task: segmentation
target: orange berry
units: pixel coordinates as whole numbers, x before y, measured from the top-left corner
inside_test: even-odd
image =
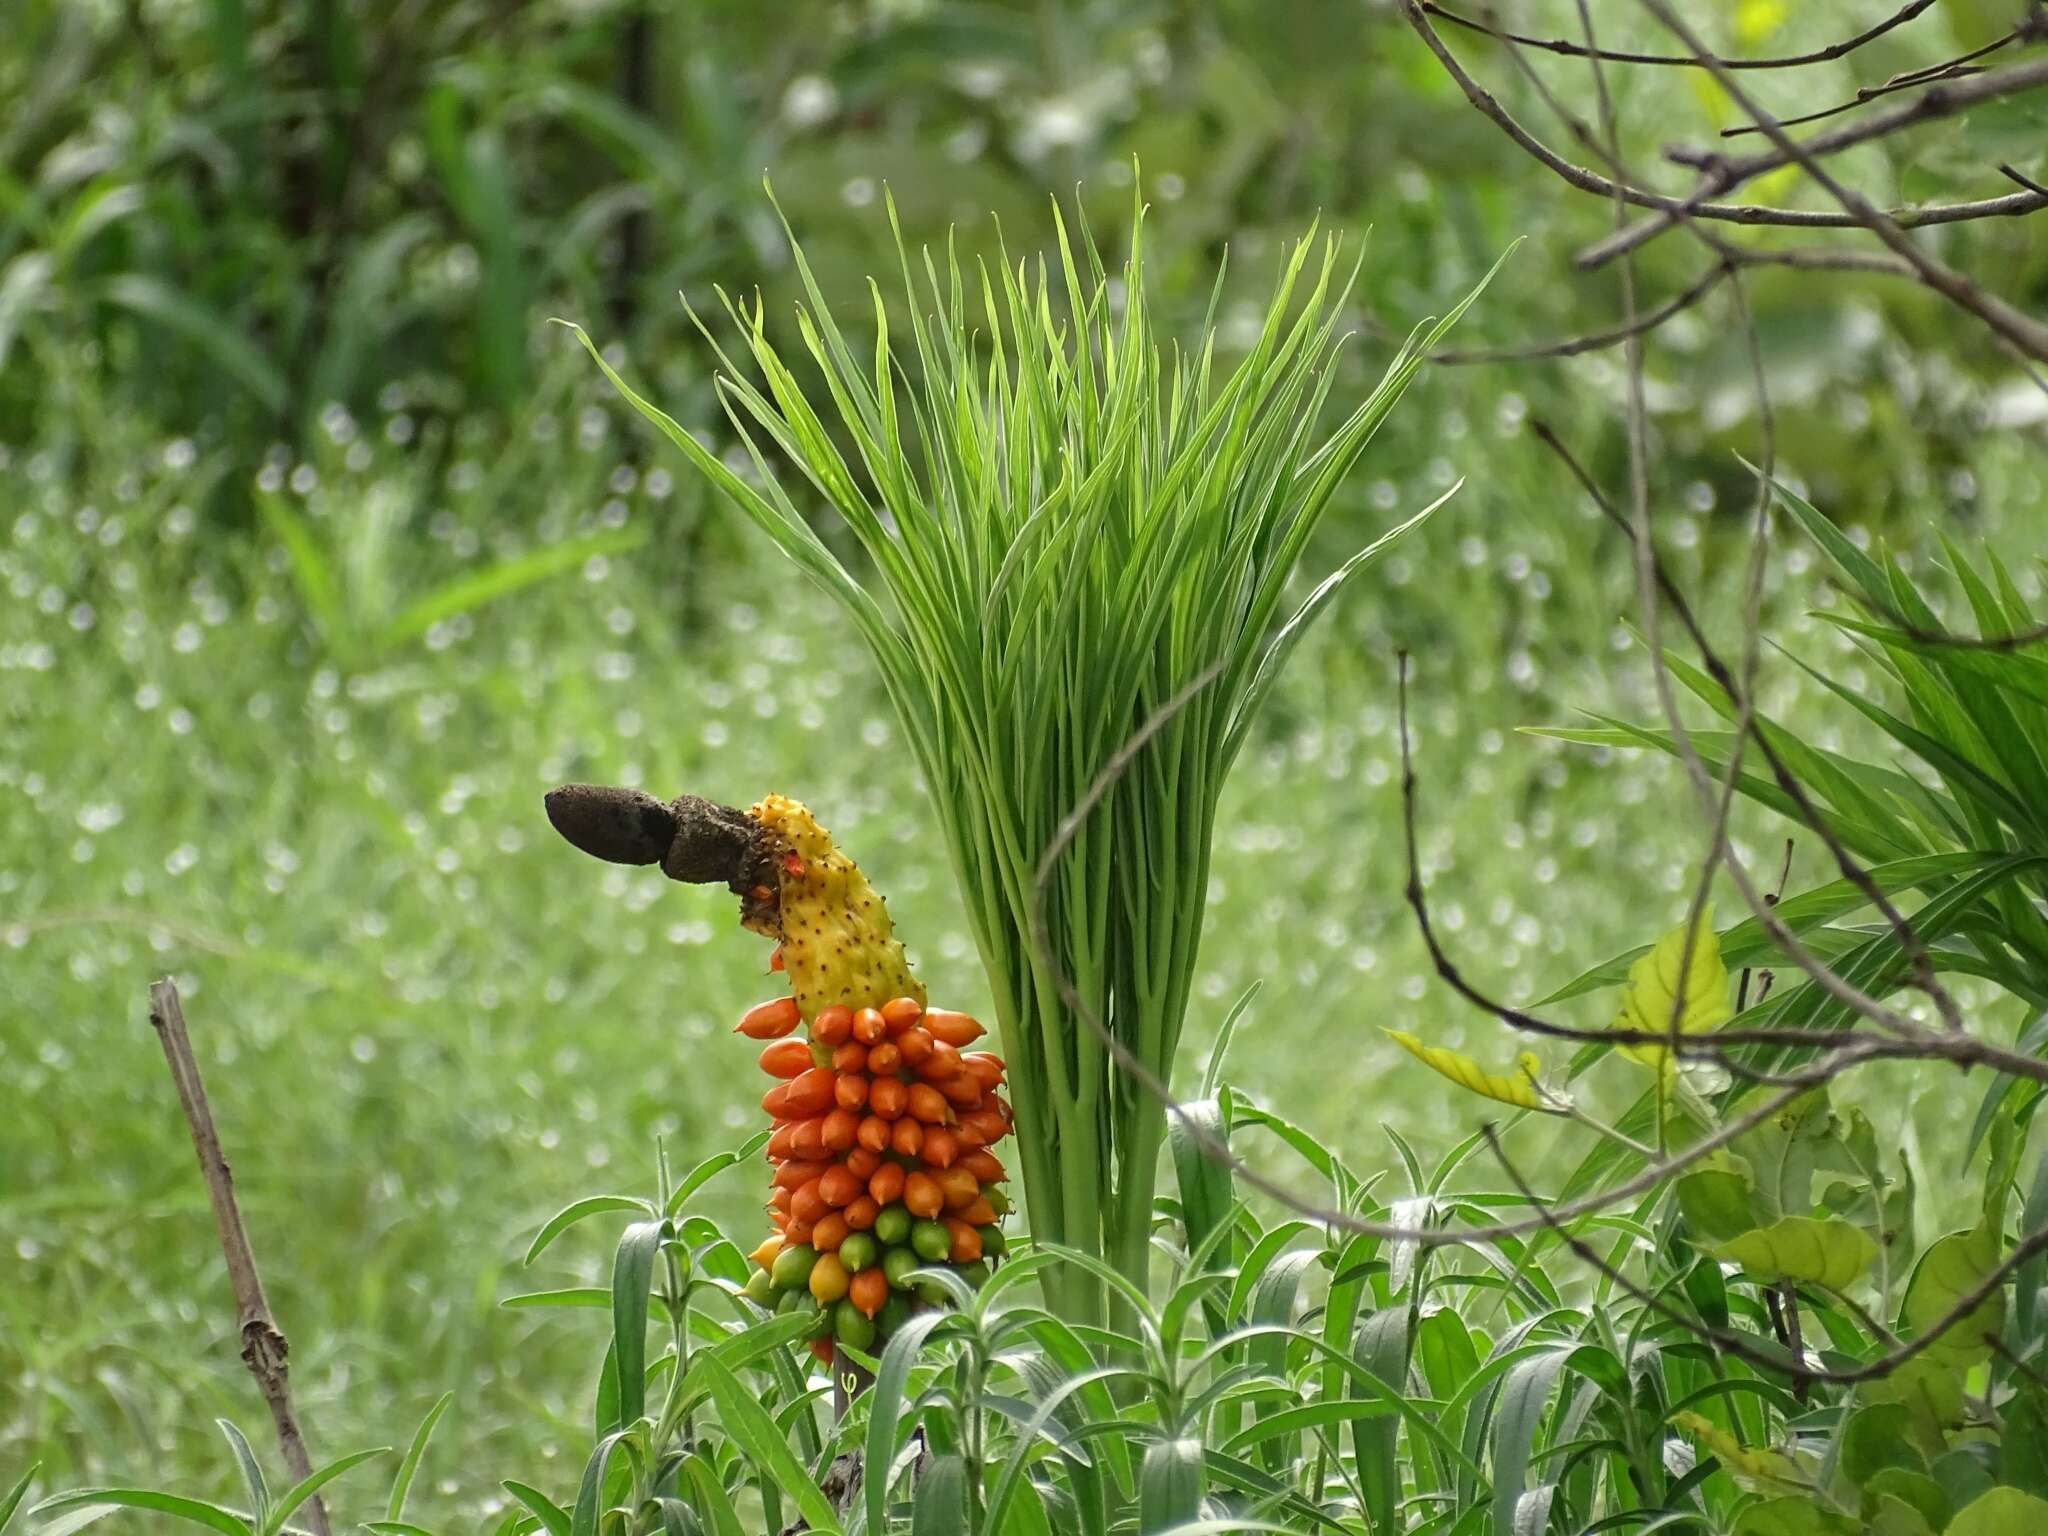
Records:
[[[933,1048],[926,1061],[917,1068],[918,1075],[925,1080],[936,1083],[949,1080],[959,1075],[963,1069],[961,1053],[954,1047],[942,1041],[935,1041]]]
[[[957,1048],[965,1046],[984,1033],[983,1026],[969,1015],[951,1010],[931,1009],[923,1017],[923,1025],[940,1041]]]
[[[871,1113],[862,1120],[857,1132],[856,1139],[860,1147],[878,1154],[888,1149],[890,1142],[890,1122],[877,1114]]]
[[[978,1228],[997,1221],[997,1215],[992,1204],[983,1196],[977,1196],[974,1202],[964,1207],[957,1212],[960,1219]]]
[[[760,1101],[762,1109],[773,1118],[786,1118],[793,1117],[793,1112],[788,1109],[788,1101],[791,1084],[786,1082],[777,1084],[765,1092]]]
[[[828,1151],[824,1139],[824,1122],[821,1116],[795,1122],[790,1143],[793,1156],[802,1160],[823,1161]]]
[[[872,1075],[883,1076],[894,1074],[902,1063],[900,1048],[895,1042],[884,1041],[870,1049],[868,1060],[868,1069]]]
[[[881,1207],[895,1202],[903,1193],[907,1176],[905,1168],[901,1164],[888,1162],[879,1167],[871,1177],[868,1186],[869,1194]]]
[[[880,1266],[875,1266],[857,1273],[852,1279],[848,1293],[857,1308],[867,1316],[873,1317],[886,1301],[890,1289],[886,1275]]]
[[[944,1208],[943,1191],[937,1180],[929,1173],[918,1171],[907,1175],[903,1192],[903,1202],[913,1215],[927,1219],[937,1217]]]
[[[947,1169],[953,1165],[960,1151],[958,1140],[952,1131],[942,1126],[933,1126],[924,1136],[920,1154],[923,1160],[934,1169]]]
[[[1007,1175],[1000,1161],[987,1151],[977,1148],[962,1155],[956,1165],[970,1173],[983,1185],[1007,1182]]]
[[[952,1239],[948,1257],[955,1264],[973,1263],[982,1256],[982,1242],[979,1231],[962,1218],[946,1218],[945,1225]]]
[[[826,1165],[819,1162],[792,1160],[779,1167],[771,1178],[772,1187],[796,1189],[824,1173]]]
[[[937,1042],[928,1031],[920,1027],[905,1029],[895,1042],[901,1054],[903,1064],[915,1070],[930,1057]]]
[[[880,1205],[870,1194],[862,1194],[840,1212],[850,1229],[854,1231],[863,1231],[871,1229],[879,1215]]]
[[[791,1155],[791,1138],[798,1122],[783,1122],[775,1127],[765,1147],[765,1155],[771,1162],[784,1160]]]
[[[881,1166],[882,1157],[879,1151],[862,1146],[847,1151],[844,1161],[847,1167],[864,1180],[870,1177],[876,1169]]]
[[[821,1252],[832,1251],[838,1248],[850,1231],[850,1225],[840,1212],[834,1211],[817,1221],[813,1227],[812,1245]]]
[[[801,1039],[787,1038],[774,1041],[764,1047],[759,1058],[760,1067],[771,1076],[785,1079],[794,1078],[814,1065],[809,1044]]]
[[[836,1347],[833,1340],[829,1337],[810,1340],[806,1346],[817,1360],[828,1367],[832,1366],[836,1357]]]
[[[823,1118],[820,1138],[824,1149],[830,1152],[845,1152],[853,1147],[861,1117],[856,1111],[839,1107]]]
[[[872,1081],[869,1093],[868,1106],[871,1112],[885,1120],[894,1120],[903,1114],[908,1104],[909,1088],[897,1078],[881,1077]]]
[[[941,1171],[934,1176],[941,1189],[945,1208],[950,1211],[959,1210],[981,1197],[980,1183],[973,1174],[961,1167],[955,1166]]]
[[[999,1140],[1007,1134],[1008,1128],[1002,1117],[993,1110],[984,1108],[962,1114],[959,1119],[959,1129],[964,1133],[971,1134],[980,1145],[987,1145]]]
[[[858,1073],[848,1073],[837,1078],[834,1087],[835,1101],[841,1109],[847,1111],[859,1111],[867,1105],[870,1091],[870,1083],[867,1077]]]
[[[936,1085],[946,1099],[957,1108],[965,1110],[978,1108],[985,1094],[983,1087],[964,1071]]]
[[[769,1206],[772,1212],[786,1213],[790,1206],[793,1193],[792,1189],[786,1186],[774,1188],[770,1197]]]
[[[879,1010],[872,1008],[862,1008],[854,1014],[852,1028],[853,1038],[870,1046],[884,1039],[887,1033],[886,1021]]]
[[[835,1164],[824,1171],[819,1180],[820,1194],[826,1205],[835,1208],[845,1207],[860,1194],[863,1186],[861,1179],[843,1164]]]
[[[909,1086],[907,1102],[908,1113],[917,1120],[930,1124],[941,1124],[947,1119],[950,1111],[947,1101],[937,1089],[925,1082]]]
[[[913,998],[904,996],[892,999],[885,1003],[880,1011],[890,1032],[898,1033],[915,1024],[923,1016],[923,1007]]]
[[[834,1101],[834,1088],[836,1076],[830,1069],[811,1067],[789,1082],[786,1104],[791,1117],[819,1115],[830,1109]]]
[[[832,1054],[831,1065],[834,1070],[841,1073],[859,1072],[864,1070],[867,1064],[868,1048],[858,1042],[850,1040],[835,1049]]]
[[[916,1119],[906,1116],[895,1121],[892,1127],[892,1148],[898,1154],[905,1157],[916,1157],[921,1150],[924,1134],[924,1126]]]
[[[787,1242],[793,1245],[809,1242],[813,1235],[814,1227],[812,1222],[792,1217],[785,1226],[784,1233]]]
[[[813,1022],[811,1029],[812,1038],[830,1047],[835,1047],[847,1041],[851,1036],[853,1013],[851,1009],[835,1004],[821,1011]]]
[[[984,1089],[994,1090],[1003,1079],[1007,1067],[1001,1057],[989,1052],[972,1052],[961,1055],[962,1067],[974,1076]]]
[[[791,1216],[808,1228],[813,1226],[832,1209],[823,1198],[820,1179],[815,1178],[797,1189],[792,1197]]]
[[[795,998],[787,996],[757,1005],[745,1012],[735,1031],[754,1039],[768,1040],[787,1035],[800,1021],[800,1012]]]

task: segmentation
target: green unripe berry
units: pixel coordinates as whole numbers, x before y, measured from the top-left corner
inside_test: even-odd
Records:
[[[892,1291],[875,1319],[878,1338],[885,1339],[890,1338],[908,1322],[912,1315],[911,1305],[905,1296]]]
[[[872,1229],[876,1239],[886,1247],[903,1243],[910,1237],[913,1221],[908,1209],[900,1203],[894,1203],[883,1208],[879,1213]]]
[[[836,1303],[832,1310],[832,1326],[834,1335],[840,1344],[865,1351],[872,1349],[876,1334],[876,1325],[847,1297]]]
[[[802,1289],[807,1283],[818,1256],[816,1249],[808,1244],[797,1244],[785,1248],[778,1254],[770,1271],[773,1284],[778,1289]]]
[[[912,1249],[923,1259],[931,1263],[943,1262],[948,1258],[951,1247],[951,1234],[942,1222],[935,1220],[920,1220],[913,1226],[910,1237]]]
[[[1007,1255],[1007,1241],[1000,1227],[994,1224],[988,1224],[977,1229],[981,1240],[983,1257],[987,1259],[999,1259]]]
[[[891,1247],[882,1256],[882,1267],[890,1285],[896,1289],[903,1289],[906,1284],[906,1276],[921,1266],[921,1262],[917,1254],[908,1247]]]
[[[755,1269],[741,1292],[747,1299],[764,1308],[771,1308],[776,1300],[773,1284],[769,1272],[764,1269]]]
[[[838,1251],[839,1260],[851,1276],[875,1265],[880,1255],[880,1245],[869,1232],[852,1232],[844,1239]]]

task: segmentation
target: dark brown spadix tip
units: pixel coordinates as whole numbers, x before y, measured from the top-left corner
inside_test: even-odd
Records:
[[[633,865],[659,864],[668,877],[681,882],[723,884],[737,894],[748,895],[765,882],[772,889],[776,838],[742,811],[697,796],[683,795],[666,804],[638,789],[573,783],[556,789],[544,796],[549,822],[573,847],[609,862]]]
[[[642,865],[660,862],[674,840],[678,822],[670,807],[642,791],[612,786],[573,784],[558,787],[545,796],[545,808],[551,824],[571,845],[593,856],[616,864]]]

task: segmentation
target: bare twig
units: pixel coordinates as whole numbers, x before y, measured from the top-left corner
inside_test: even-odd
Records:
[[[1937,64],[1902,72],[1881,83],[1860,88],[1853,97],[1826,108],[1779,120],[1783,127],[1802,126],[1853,110],[1879,98],[1940,80],[1982,72],[1969,67],[1974,61],[2002,50],[2025,35],[2023,30],[2015,29],[1995,41]],[[1743,124],[1721,129],[1720,137],[1733,138],[1762,132],[1757,124]]]
[[[2002,1261],[1942,1313],[1921,1327],[1912,1339],[1898,1343],[1872,1359],[1849,1369],[1833,1370],[1800,1362],[1793,1367],[1779,1354],[1758,1348],[1748,1336],[1709,1325],[1665,1301],[1661,1296],[1636,1283],[1565,1225],[1566,1219],[1536,1196],[1504,1151],[1491,1123],[1482,1128],[1489,1147],[1521,1195],[1545,1220],[1545,1225],[1586,1263],[1641,1304],[1709,1344],[1761,1368],[1812,1382],[1847,1385],[1886,1377],[1936,1343],[2002,1287],[2013,1272],[2037,1254],[2048,1250],[2048,1226],[2025,1234]]]
[[[1732,224],[1817,228],[1867,228],[1866,220],[1838,210],[1784,209],[1766,205],[1706,202],[1658,193],[1590,171],[1565,159],[1535,136],[1463,67],[1426,18],[1419,0],[1400,0],[1403,14],[1474,108],[1500,128],[1513,142],[1573,188],[1601,197],[1621,196],[1633,206]],[[2030,214],[2048,206],[2048,193],[2024,190],[2001,197],[1892,210],[1888,216],[1901,228]]]
[[[1853,222],[1879,233],[1875,219],[1903,227],[1908,220],[1883,212],[1818,168],[1818,159],[1858,145],[1891,136],[1907,128],[1958,114],[1986,102],[2048,86],[2048,56],[1988,71],[1963,81],[1935,83],[1913,100],[1858,121],[1796,141],[1733,79],[1722,80],[1731,97],[1775,148],[1733,158],[1710,150],[1670,150],[1667,157],[1701,171],[1701,183],[1693,194],[1584,249],[1574,260],[1581,268],[1593,269],[1671,228],[1681,213],[1704,214],[1708,201],[1772,171],[1795,163],[1842,204]],[[1698,36],[1660,0],[1644,0],[1650,10],[1688,42]],[[1724,63],[1702,49],[1701,67],[1718,76],[1727,74]]]
[[[297,1481],[312,1474],[312,1464],[289,1390],[288,1344],[271,1312],[235,1194],[232,1172],[224,1155],[173,979],[163,978],[150,986],[150,1018],[164,1051],[208,1191],[237,1308],[243,1358],[271,1413],[285,1464]],[[306,1523],[317,1536],[330,1536],[323,1500],[316,1495],[304,1505]]]
[[[1544,39],[1503,31],[1490,24],[1458,13],[1431,0],[1420,0],[1421,7],[1430,15],[1468,29],[1492,34],[1511,44],[1565,56],[1634,65],[1697,68],[1699,62],[1694,57],[1617,51],[1562,39]],[[1774,70],[1823,63],[1841,58],[1923,14],[1936,0],[1911,0],[1896,12],[1854,36],[1804,54],[1728,61],[1730,68],[1746,70]]]

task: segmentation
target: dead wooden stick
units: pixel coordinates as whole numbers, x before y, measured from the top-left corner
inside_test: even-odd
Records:
[[[221,1146],[174,982],[166,977],[150,985],[150,1018],[164,1051],[206,1183],[237,1308],[243,1357],[269,1408],[287,1468],[296,1482],[311,1476],[312,1462],[291,1401],[288,1380],[288,1344],[270,1309],[234,1191],[232,1173]],[[324,1504],[317,1494],[303,1506],[306,1525],[318,1536],[331,1536]]]

